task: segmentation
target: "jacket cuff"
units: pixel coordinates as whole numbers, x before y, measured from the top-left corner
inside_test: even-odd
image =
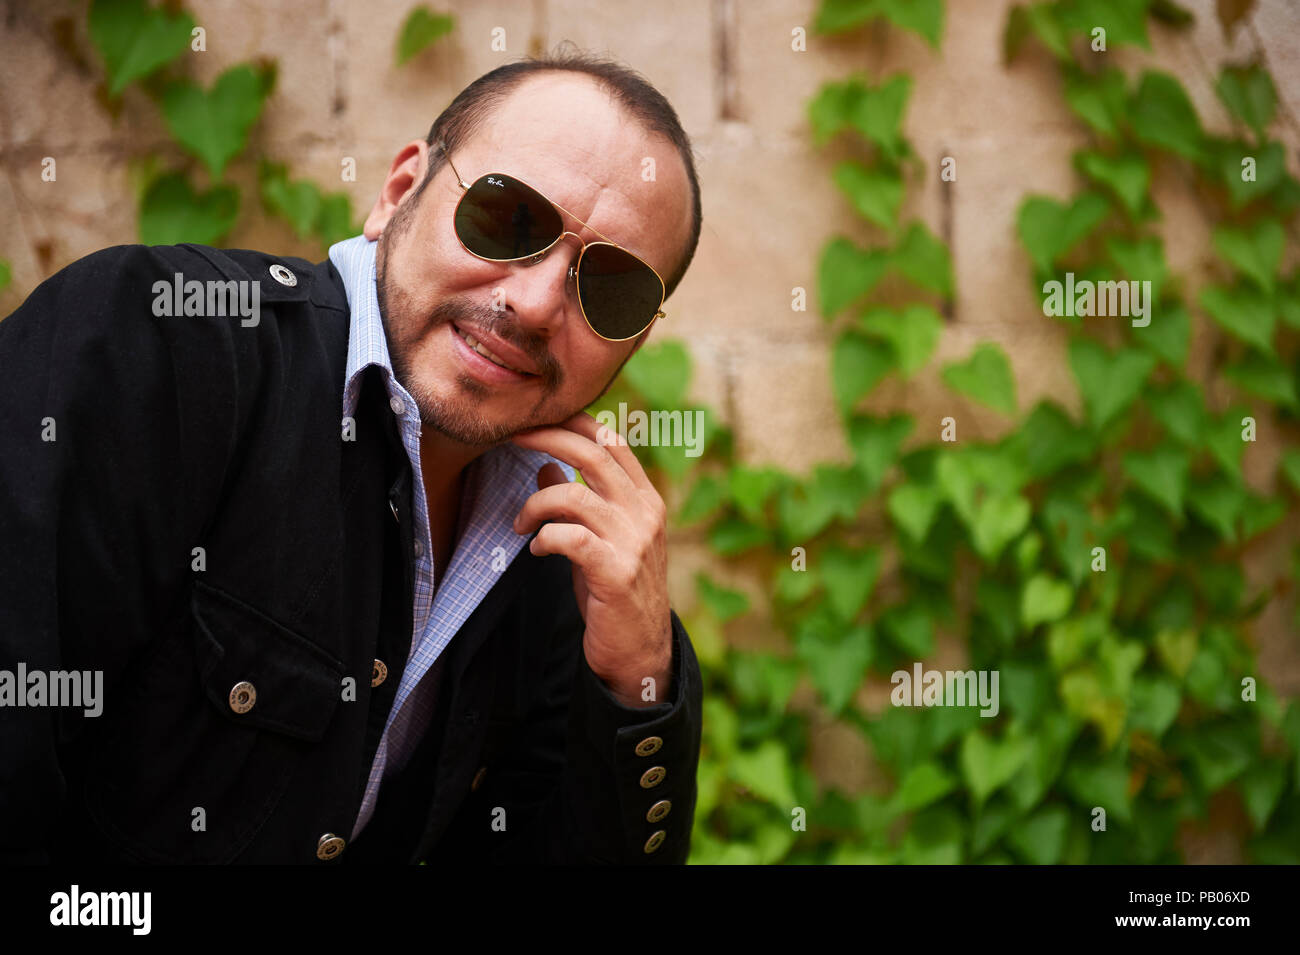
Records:
[[[648,862],[684,862],[689,850],[689,836],[694,813],[696,764],[699,744],[698,705],[690,703],[701,695],[699,670],[685,630],[676,613],[670,610],[673,637],[671,700],[641,708],[629,707],[619,702],[581,656],[588,738],[595,751],[603,755],[615,778],[629,857]]]

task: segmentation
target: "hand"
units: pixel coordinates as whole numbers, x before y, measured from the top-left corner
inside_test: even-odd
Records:
[[[585,626],[583,647],[589,667],[626,706],[641,707],[666,700],[671,689],[672,630],[667,586],[666,505],[623,438],[583,411],[560,424],[525,431],[510,439],[518,446],[545,452],[579,470],[586,485],[568,481],[558,464],[550,461],[538,471],[538,491],[530,496],[514,520],[514,531],[526,535],[541,527],[529,548],[534,555],[563,554],[572,564],[575,595]],[[655,700],[642,700],[642,680],[648,676],[655,679]]]

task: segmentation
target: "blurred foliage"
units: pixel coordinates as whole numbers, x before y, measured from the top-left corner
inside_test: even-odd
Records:
[[[437,14],[425,7],[417,7],[412,10],[406,19],[399,34],[396,49],[396,64],[401,66],[417,55],[439,38],[451,32],[454,27],[455,17],[449,14]]]
[[[692,857],[694,863],[1159,863],[1180,861],[1179,831],[1206,822],[1212,797],[1236,798],[1251,826],[1246,856],[1257,863],[1300,863],[1300,703],[1282,704],[1259,669],[1246,629],[1270,602],[1295,591],[1300,551],[1253,590],[1242,573],[1242,551],[1262,534],[1300,519],[1300,450],[1283,453],[1276,495],[1260,495],[1245,484],[1240,470],[1250,416],[1264,442],[1296,428],[1300,273],[1280,274],[1282,248],[1300,193],[1267,133],[1277,103],[1272,81],[1259,63],[1225,68],[1215,88],[1240,129],[1230,138],[1208,135],[1177,78],[1148,69],[1131,82],[1089,50],[1094,26],[1105,26],[1109,43],[1149,49],[1148,17],[1177,28],[1191,21],[1185,10],[1165,0],[1062,0],[1015,7],[1007,20],[1003,47],[1010,58],[1037,42],[1059,60],[1066,104],[1092,133],[1073,159],[1083,189],[1070,200],[1025,196],[1015,222],[1032,270],[1032,295],[1067,269],[1089,280],[1151,280],[1152,322],[1042,318],[1070,325],[1068,365],[1083,399],[1081,421],[1049,399],[1021,411],[1008,356],[990,341],[938,370],[952,392],[1014,418],[1017,428],[997,443],[944,442],[906,414],[875,416],[860,409],[882,379],[911,377],[930,362],[955,285],[947,247],[919,222],[899,222],[908,169],[921,164],[901,130],[913,81],[906,74],[825,83],[808,105],[814,143],[850,136],[859,154],[833,168],[832,182],[885,243],[868,247],[835,235],[821,249],[817,293],[834,338],[828,362],[833,394],[854,464],[815,464],[809,477],[736,462],[729,430],[711,422],[703,458],[651,445],[636,452],[671,481],[677,527],[702,529],[722,568],[741,580],[757,573],[790,652],[737,650],[724,635],[752,612],[749,596],[698,573],[696,607],[685,619],[705,671],[705,724]],[[930,656],[939,628],[965,637],[971,669],[999,671],[1001,713],[982,719],[976,707],[866,707],[865,687]],[[1149,192],[1154,171],[1195,177],[1195,198],[1213,221],[1219,267],[1195,303],[1185,300],[1152,225],[1161,215]],[[689,358],[680,342],[645,346],[596,408],[688,408]],[[811,731],[829,717],[862,735],[893,788],[852,795],[821,784],[810,770]],[[845,32],[881,18],[939,45],[942,3],[823,0],[815,25],[823,32]],[[1198,313],[1219,333],[1213,368],[1191,375],[1185,364]],[[914,302],[873,302],[889,274],[911,283]],[[820,714],[790,703],[800,686],[814,690]],[[1106,809],[1106,831],[1093,831],[1093,807]],[[1256,178],[1242,178],[1245,158],[1255,160]]]
[[[155,8],[143,0],[92,0],[89,9],[89,36],[105,68],[107,107],[117,116],[124,92],[134,85],[157,104],[166,127],[179,150],[201,167],[166,168],[154,154],[140,158],[133,170],[139,197],[138,235],[142,243],[156,245],[189,242],[218,246],[238,223],[243,210],[240,188],[225,181],[231,164],[243,160],[251,136],[276,85],[277,70],[274,62],[238,63],[224,70],[207,90],[184,74],[188,54],[202,50],[204,41],[191,16],[170,3]],[[344,192],[326,193],[310,181],[291,181],[285,165],[262,159],[256,167],[262,210],[290,224],[297,238],[317,242],[323,251],[333,243],[361,232],[353,221],[350,197]]]

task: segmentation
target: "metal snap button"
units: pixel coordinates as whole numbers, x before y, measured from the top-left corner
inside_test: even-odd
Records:
[[[272,277],[279,283],[287,287],[294,287],[297,283],[297,278],[295,274],[285,266],[277,263],[270,266],[269,271]]]
[[[641,741],[635,748],[636,755],[644,757],[652,755],[658,751],[663,745],[662,737],[652,736]]]
[[[660,784],[666,776],[667,771],[665,767],[661,766],[654,766],[644,772],[640,779],[641,787],[647,789],[652,788]]]
[[[228,701],[231,709],[238,714],[243,714],[252,709],[256,701],[256,690],[253,684],[247,681],[241,681],[233,686],[229,694]]]
[[[651,835],[644,845],[644,853],[650,854],[656,851],[662,844],[667,836],[665,830],[658,830]]]
[[[319,838],[316,852],[317,858],[327,861],[337,857],[343,850],[346,844],[344,839],[332,833],[327,832]]]
[[[379,659],[375,659],[373,663],[371,685],[372,687],[376,687],[383,683],[388,673],[388,669],[385,663]]]
[[[668,815],[671,809],[671,802],[668,800],[660,800],[652,805],[647,813],[646,820],[652,823],[656,823],[660,821]]]
[[[404,412],[405,408],[404,403],[400,397],[395,395],[390,398],[390,407],[394,414],[401,416]]]

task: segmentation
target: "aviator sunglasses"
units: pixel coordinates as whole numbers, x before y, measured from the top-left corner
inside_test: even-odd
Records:
[[[591,228],[603,241],[588,243],[564,228],[563,212],[587,228],[591,227],[521,180],[498,172],[484,175],[471,184],[460,177],[443,142],[439,144],[464,192],[454,212],[454,229],[461,244],[471,255],[492,262],[538,261],[567,234],[583,243],[576,266],[570,266],[569,278],[575,278],[581,312],[594,333],[607,341],[624,341],[640,335],[657,319],[666,316],[660,309],[665,295],[665,285],[658,273],[644,261]]]

